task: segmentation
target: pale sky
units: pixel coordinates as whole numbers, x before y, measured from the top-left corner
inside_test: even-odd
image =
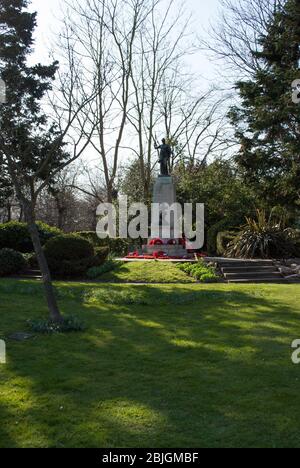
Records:
[[[49,1],[41,0],[32,0],[30,9],[38,12],[38,27],[36,32],[35,59],[40,61],[47,60],[47,52],[54,40],[55,32],[58,32],[60,27],[59,18],[61,18],[61,5],[65,4],[63,0],[53,0]],[[194,23],[193,28],[198,34],[204,34],[204,31],[209,29],[209,24],[213,21],[216,16],[218,8],[220,4],[220,0],[185,0],[187,7],[192,13]],[[212,79],[214,68],[213,64],[208,60],[203,52],[202,52],[193,57],[193,63],[197,72],[202,76],[204,81]]]
[[[63,14],[61,10],[61,5],[65,5],[64,0],[53,0],[49,1],[43,0],[32,0],[30,10],[37,11],[38,15],[37,21],[38,25],[36,32],[35,52],[31,59],[34,63],[39,61],[43,63],[52,62],[52,60],[49,56],[49,51],[55,42],[55,37],[60,31]],[[192,30],[195,34],[195,38],[199,35],[205,35],[205,31],[209,29],[210,22],[214,22],[217,15],[218,8],[220,5],[220,0],[185,0],[187,10],[192,13]],[[187,63],[189,70],[197,75],[198,79],[199,88],[203,90],[207,89],[216,77],[216,62],[213,62],[201,51],[187,59]],[[94,151],[88,149],[84,156],[91,160],[94,160]],[[55,59],[55,47],[53,53]],[[217,71],[218,76],[220,71]]]

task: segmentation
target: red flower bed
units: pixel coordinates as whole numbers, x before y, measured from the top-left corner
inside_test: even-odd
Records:
[[[172,245],[177,245],[177,241],[174,239],[172,239],[168,241],[168,245],[174,246]]]
[[[152,239],[149,244],[151,246],[162,245],[164,244],[162,240],[157,238],[158,239]]]

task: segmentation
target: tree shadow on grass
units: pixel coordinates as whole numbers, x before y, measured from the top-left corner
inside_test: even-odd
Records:
[[[237,290],[230,292],[220,287],[205,289],[184,304],[176,305],[173,300],[179,289],[182,296],[191,294],[192,288],[183,286],[163,288],[140,286],[137,291],[153,305],[92,303],[64,298],[64,312],[81,312],[89,323],[86,333],[39,338],[35,343],[26,343],[21,361],[20,350],[16,350],[9,370],[20,378],[26,379],[33,403],[30,409],[24,412],[23,417],[29,424],[38,424],[51,446],[83,447],[144,447],[299,446],[298,431],[300,401],[297,367],[291,364],[291,341],[300,336],[299,314],[293,306],[282,303],[279,296],[275,298]],[[109,290],[112,295],[122,291],[122,287],[110,286]],[[13,419],[14,410],[7,410],[9,417]]]

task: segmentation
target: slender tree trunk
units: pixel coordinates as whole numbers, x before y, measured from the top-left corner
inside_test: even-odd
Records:
[[[12,207],[10,203],[8,203],[7,206],[7,220],[9,223],[12,219]]]
[[[28,228],[34,248],[42,275],[42,278],[47,302],[49,311],[50,319],[56,322],[62,322],[62,317],[59,310],[52,283],[50,271],[48,265],[41,243],[38,230],[35,222],[35,218],[31,205],[28,206],[24,206],[25,219],[28,225]]]
[[[21,205],[20,209],[19,218],[19,222],[22,222],[23,220],[23,208]]]

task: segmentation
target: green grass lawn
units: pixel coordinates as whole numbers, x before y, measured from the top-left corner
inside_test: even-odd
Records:
[[[114,270],[101,276],[101,281],[132,283],[184,283],[193,283],[195,280],[179,269],[177,265],[169,262],[153,261],[151,262],[134,262],[122,263]]]
[[[0,366],[0,447],[263,447],[300,447],[300,367],[291,363],[291,342],[300,337],[300,285],[182,285],[142,286],[56,283],[60,304],[64,313],[77,315],[85,320],[88,329],[82,333],[66,335],[38,336],[33,340],[20,343],[7,340],[8,363]],[[0,280],[0,338],[5,338],[14,332],[25,330],[25,319],[42,317],[46,312],[40,285],[29,281]]]

